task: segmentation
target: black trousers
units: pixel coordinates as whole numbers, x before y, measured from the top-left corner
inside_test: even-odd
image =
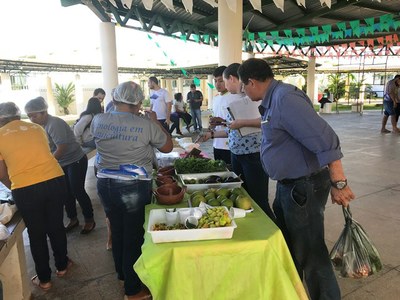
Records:
[[[68,218],[73,219],[77,219],[76,200],[77,200],[82,209],[82,213],[84,216],[85,222],[93,222],[93,210],[91,200],[87,193],[85,189],[85,182],[88,164],[87,156],[85,154],[81,159],[77,161],[66,166],[62,167],[66,177],[68,190],[68,195],[67,199],[65,203],[65,208]]]
[[[22,188],[16,189],[12,191],[12,195],[17,207],[21,214],[27,228],[29,237],[32,256],[35,263],[35,267],[38,277],[41,282],[49,282],[51,278],[51,270],[49,264],[49,252],[47,238],[49,238],[55,261],[56,270],[64,270],[67,266],[68,261],[67,252],[67,240],[63,222],[63,207],[67,194],[67,189],[64,175],[53,179]]]
[[[216,160],[223,160],[227,165],[229,169],[231,165],[231,151],[229,150],[213,148],[213,153],[215,161]]]

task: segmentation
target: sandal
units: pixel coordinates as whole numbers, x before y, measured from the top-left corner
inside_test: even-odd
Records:
[[[81,234],[87,234],[89,233],[95,228],[96,224],[95,222],[91,222],[89,223],[85,223],[84,227],[83,228],[80,233]]]
[[[78,226],[79,226],[79,221],[77,219],[73,220],[71,219],[67,225],[65,227],[65,231],[68,232],[72,230],[74,228]]]
[[[36,275],[31,278],[31,280],[32,284],[44,291],[48,291],[52,286],[51,282],[44,282],[46,283],[41,282],[37,275]]]
[[[60,278],[61,277],[65,276],[68,271],[73,264],[73,261],[69,259],[68,260],[67,265],[65,269],[60,271],[58,270],[56,270],[56,276]]]

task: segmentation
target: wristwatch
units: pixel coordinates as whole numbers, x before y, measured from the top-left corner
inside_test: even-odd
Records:
[[[332,187],[333,187],[339,190],[343,190],[347,185],[347,179],[343,180],[335,181],[336,182],[331,181],[331,183]]]

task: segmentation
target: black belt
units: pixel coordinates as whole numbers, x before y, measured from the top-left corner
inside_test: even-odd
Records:
[[[286,185],[293,184],[299,181],[306,181],[314,179],[320,175],[323,171],[327,170],[327,167],[325,167],[307,176],[304,176],[292,179],[286,179],[278,180],[279,183]]]

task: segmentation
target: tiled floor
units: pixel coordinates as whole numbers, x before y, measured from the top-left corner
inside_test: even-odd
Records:
[[[354,218],[359,221],[375,243],[381,255],[384,268],[381,272],[366,279],[359,279],[339,278],[343,299],[349,300],[358,299],[366,300],[373,299],[399,299],[400,289],[400,257],[399,253],[400,245],[399,233],[400,227],[400,135],[390,134],[380,135],[381,112],[366,112],[362,115],[355,113],[348,113],[321,115],[337,131],[342,143],[342,149],[344,154],[343,163],[350,185],[358,198],[351,205]],[[97,226],[95,230],[89,235],[80,235],[78,228],[68,234],[68,245],[70,257],[74,260],[75,264],[68,275],[61,279],[53,277],[53,287],[47,294],[32,287],[33,299],[105,299],[109,300],[118,299],[123,299],[123,290],[115,275],[111,252],[106,251],[106,237],[105,216],[97,195],[92,167],[89,167],[86,188],[93,201]],[[343,227],[343,218],[340,206],[328,204],[326,208],[326,241],[329,248],[333,246]],[[25,238],[28,269],[28,275],[32,277],[35,273],[31,257],[27,238]],[[274,198],[275,184],[271,180],[270,199]],[[202,149],[210,154],[211,144],[202,144]],[[263,299],[243,299],[247,300],[265,300]]]

